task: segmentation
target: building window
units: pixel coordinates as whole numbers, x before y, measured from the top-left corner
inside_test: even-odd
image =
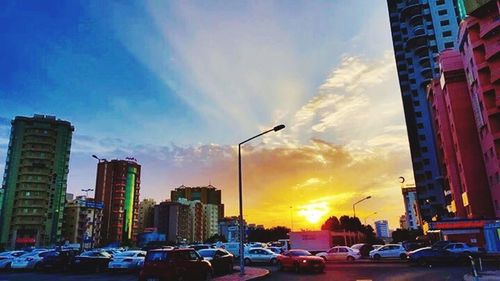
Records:
[[[443,9],[444,10],[439,10],[438,13],[438,15],[446,15],[447,14],[447,10]]]
[[[445,31],[442,33],[443,37],[450,37],[452,34],[452,32],[450,31]]]
[[[436,5],[444,5],[445,4],[445,0],[437,0],[436,3]]]
[[[422,113],[420,112],[415,112],[415,116],[418,117],[422,117]]]
[[[449,20],[444,20],[440,22],[441,27],[442,26],[446,26],[450,24]]]
[[[453,48],[454,46],[453,42],[448,42],[444,44],[445,48]]]
[[[499,210],[499,205],[497,200],[494,201],[495,205],[495,209],[498,210]]]
[[[427,140],[426,139],[425,135],[419,135],[419,140],[423,141]]]
[[[498,172],[495,173],[496,184],[500,183],[500,176]]]

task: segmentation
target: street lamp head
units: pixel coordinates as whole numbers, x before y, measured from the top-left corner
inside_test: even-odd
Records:
[[[98,160],[102,160],[96,156],[97,155],[92,155],[92,157]]]
[[[371,197],[372,196],[367,196],[366,199],[370,199]]]
[[[275,131],[276,132],[285,128],[285,125],[283,124],[276,126],[272,129]]]

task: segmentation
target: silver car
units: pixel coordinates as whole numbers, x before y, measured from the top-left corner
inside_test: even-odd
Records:
[[[13,260],[14,259],[26,253],[23,251],[7,251],[9,252],[4,252],[0,253],[0,270],[7,270],[11,268],[11,264]]]
[[[37,269],[38,264],[49,251],[35,251],[37,252],[33,252],[27,253],[16,258],[14,258],[11,264],[11,269]]]
[[[279,255],[270,250],[263,248],[253,248],[248,250],[249,251],[244,254],[244,261],[246,265],[249,265],[253,263],[265,263],[274,265],[277,264],[277,259]]]
[[[115,254],[109,263],[108,268],[112,270],[135,270],[140,268],[144,261],[147,252],[138,250],[136,251],[127,251]]]

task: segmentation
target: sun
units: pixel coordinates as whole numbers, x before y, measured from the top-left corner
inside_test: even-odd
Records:
[[[326,202],[319,202],[317,203],[313,203],[305,205],[300,208],[302,209],[298,211],[298,214],[304,217],[309,223],[314,224],[318,224],[326,214],[328,214],[330,208]]]

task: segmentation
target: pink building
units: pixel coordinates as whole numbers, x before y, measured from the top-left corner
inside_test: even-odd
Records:
[[[458,42],[470,97],[475,121],[475,127],[480,143],[482,156],[495,211],[496,217],[500,217],[500,42],[500,1],[490,1],[480,7],[470,12],[468,17],[461,23]]]
[[[483,162],[480,143],[477,134],[472,107],[460,53],[454,50],[446,50],[439,54],[440,79],[432,82],[429,88],[428,95],[436,125],[435,129],[446,183],[449,184],[451,195],[451,209],[457,217],[476,218],[486,217],[490,218],[495,216],[493,209],[485,168]]]

